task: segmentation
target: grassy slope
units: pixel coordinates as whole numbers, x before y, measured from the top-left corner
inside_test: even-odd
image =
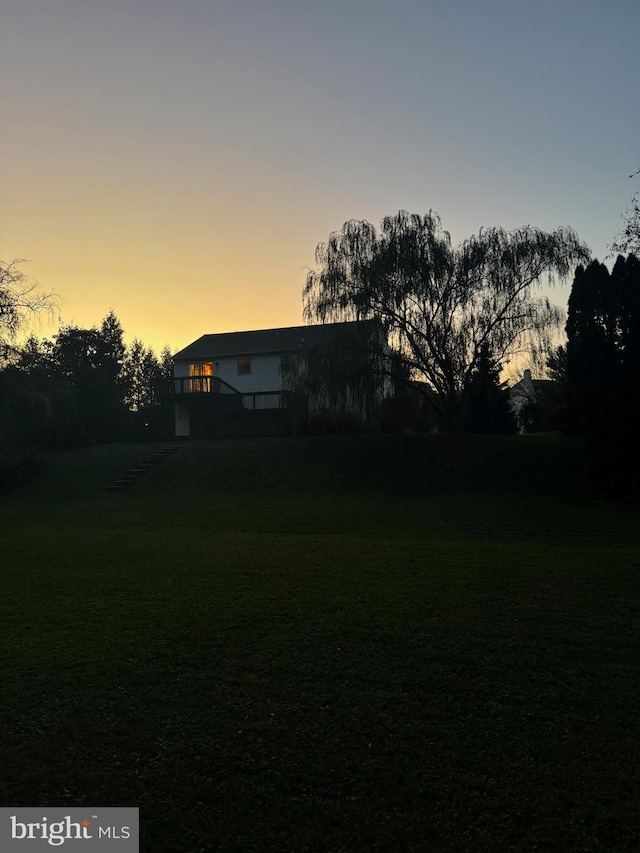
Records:
[[[148,450],[137,446],[103,447],[56,454],[48,477],[0,503],[4,587],[1,602],[4,712],[1,804],[140,804],[145,851],[637,850],[638,511],[590,501],[580,481],[580,447],[554,437],[506,438],[372,437],[228,441],[190,445],[127,495],[106,495],[101,488]]]

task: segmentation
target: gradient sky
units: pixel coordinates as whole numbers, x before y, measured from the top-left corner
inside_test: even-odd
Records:
[[[24,270],[60,296],[62,321],[90,327],[113,308],[130,341],[135,335],[158,350],[167,342],[175,351],[205,333],[300,324],[305,268],[313,263],[315,246],[351,217],[374,222],[401,209],[422,213],[434,208],[457,243],[483,226],[572,226],[602,260],[638,183],[627,179],[640,165],[640,2],[631,0],[183,0],[1,0],[0,65],[2,116],[0,222],[0,259],[29,258]],[[53,334],[57,326],[44,323],[38,334]],[[565,306],[568,289],[555,298]]]

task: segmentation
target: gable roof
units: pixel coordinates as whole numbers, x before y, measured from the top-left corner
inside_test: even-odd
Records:
[[[307,351],[318,347],[329,340],[338,330],[345,330],[370,323],[375,321],[365,321],[360,323],[348,322],[269,329],[204,335],[174,355],[174,360],[183,360],[210,359],[227,356],[246,356],[260,354]]]
[[[554,380],[546,379],[522,379],[509,388],[510,392],[522,393],[540,392],[557,385],[557,384]]]

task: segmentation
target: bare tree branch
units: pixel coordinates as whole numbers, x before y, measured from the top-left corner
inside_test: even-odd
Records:
[[[623,221],[623,226],[622,230],[611,245],[612,254],[618,253],[625,254],[633,253],[640,257],[640,191],[636,190],[632,197],[630,205],[625,213],[622,217]],[[640,169],[628,177],[632,179],[640,176]]]
[[[58,300],[53,293],[42,290],[37,282],[27,276],[18,266],[25,262],[21,259],[16,259],[8,263],[0,262],[0,346],[6,348],[29,323],[41,313],[51,313],[57,306]]]

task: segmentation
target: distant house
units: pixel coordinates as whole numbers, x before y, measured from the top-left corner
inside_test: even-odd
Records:
[[[551,380],[540,380],[532,379],[531,369],[525,369],[523,378],[510,388],[511,406],[521,431],[527,431],[532,421],[540,417],[539,409],[549,406],[557,392],[557,384]]]
[[[337,323],[204,335],[174,356],[173,394],[175,406],[175,432],[177,437],[209,437],[221,435],[280,435],[298,432],[315,412],[337,407],[368,417],[371,397],[365,393],[374,376],[374,397],[380,398],[386,391],[384,381],[375,379],[373,368],[374,352],[379,350],[379,326],[369,321],[362,323]]]

